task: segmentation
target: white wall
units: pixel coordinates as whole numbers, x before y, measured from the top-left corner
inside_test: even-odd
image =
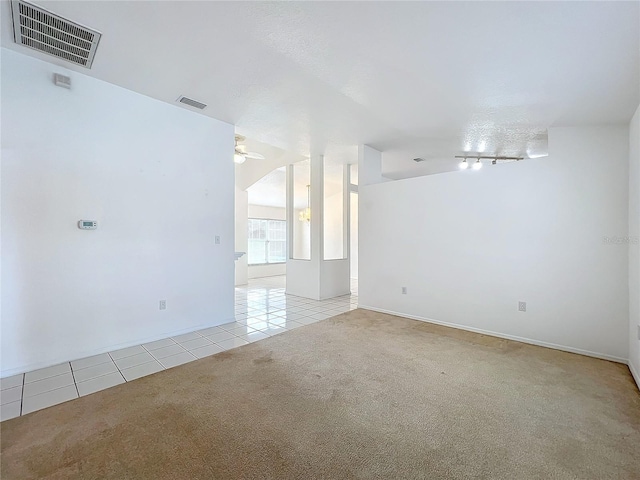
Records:
[[[229,321],[233,318],[233,162],[234,127],[173,105],[169,105],[95,79],[2,48],[2,319],[2,376]],[[73,87],[69,91],[52,85],[54,71],[71,76]],[[75,224],[80,219],[98,220],[96,231],[81,231]],[[167,300],[167,310],[159,311],[160,299]],[[221,236],[221,245],[214,244],[214,235]]]
[[[358,180],[360,186],[366,186],[380,183],[387,180],[382,175],[382,153],[367,145],[359,145],[358,150]]]
[[[319,265],[320,269],[319,299],[322,300],[349,294],[350,292],[350,282],[349,271],[350,265],[348,259],[338,259],[334,260],[321,261]]]
[[[640,106],[636,111],[629,127],[629,238],[629,248],[628,252],[629,258],[629,353],[630,367],[640,388],[640,339],[638,338],[640,326]]]
[[[286,275],[286,263],[280,263],[276,264],[262,265],[257,265],[249,266],[248,273],[250,279],[260,278],[274,276]]]
[[[360,185],[360,225],[359,302],[360,306],[436,321],[471,330],[484,331],[626,362],[628,351],[628,245],[606,244],[603,237],[626,236],[628,222],[628,129],[624,127],[586,128],[556,128],[549,131],[550,157],[484,168],[480,171],[455,172],[366,186]],[[527,313],[518,312],[518,301],[527,301]],[[402,286],[408,287],[408,295],[401,295]]]
[[[248,218],[267,219],[281,220],[286,221],[286,208],[273,207],[258,205],[248,205]],[[252,279],[286,274],[286,263],[281,264],[263,265],[253,265],[248,267],[248,278]],[[248,229],[245,225],[245,231]]]
[[[293,227],[294,231],[293,238],[293,259],[309,260],[311,257],[311,226],[309,222],[299,220],[299,215],[305,209],[294,209],[293,220]]]
[[[235,262],[235,286],[246,285],[248,282],[248,202],[248,192],[237,187],[235,185],[235,251],[246,253]],[[238,171],[237,165],[235,170]]]
[[[282,220],[286,221],[286,208],[265,206],[261,205],[254,205],[250,204],[248,207],[248,214],[249,218],[267,219]]]
[[[350,257],[350,277],[354,279],[358,279],[358,211],[358,194],[350,191],[350,249],[349,253]]]
[[[344,242],[347,232],[344,231],[344,218],[345,212],[344,206],[343,191],[338,193],[324,198],[323,225],[324,229],[323,233],[324,247],[323,254],[325,260],[341,259],[346,258],[347,254],[344,248]]]

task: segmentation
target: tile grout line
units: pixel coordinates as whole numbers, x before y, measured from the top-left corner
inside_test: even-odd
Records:
[[[75,388],[78,395],[78,399],[80,397],[77,382],[75,378],[73,367],[71,364],[71,362],[69,362],[69,364],[72,376],[74,383]]]
[[[152,352],[156,350],[159,350],[167,347],[162,347],[158,349],[153,350],[149,350],[143,345],[141,345],[153,358],[156,362],[160,363],[160,364],[164,369],[168,369],[162,364],[162,359],[155,357],[155,356]],[[183,352],[180,352],[176,354],[170,355],[163,357],[164,358],[168,358],[177,355],[179,355],[185,352],[190,353],[190,351],[186,349],[183,345],[177,342],[171,337],[169,337],[170,339],[174,341],[174,346],[175,345],[177,345],[183,349]],[[173,346],[173,345],[169,345],[169,346]],[[146,363],[150,363],[152,362],[148,362]],[[201,337],[204,338],[206,337]]]
[[[112,364],[116,367],[117,371],[118,372],[111,372],[103,373],[87,379],[80,381],[79,382],[75,380],[75,375],[73,375],[77,387],[78,382],[79,383],[83,383],[99,378],[115,373],[120,373],[120,372],[117,366],[113,360],[112,359]],[[97,364],[90,367],[86,367],[83,369],[77,369],[80,370],[78,371],[83,370],[97,366],[104,365],[108,364],[108,362],[102,362],[104,363]],[[73,374],[73,369],[72,372]],[[79,390],[78,393],[79,395]]]
[[[22,386],[20,404],[20,411],[19,416],[22,416],[24,396],[24,389],[26,374],[22,374]]]
[[[107,352],[109,356],[112,360],[112,361],[116,367],[118,371],[124,379],[126,383],[127,382],[129,381],[124,376],[120,368],[115,361],[115,359],[111,356],[111,352]],[[142,348],[144,348],[143,346]]]
[[[160,360],[155,357],[144,345],[140,345],[151,357],[155,362],[161,366],[163,370],[166,370],[166,368],[160,361]],[[139,365],[142,365],[148,363],[153,363],[151,362],[146,362],[144,363]],[[128,368],[133,368],[137,366],[139,366],[138,365],[134,365],[134,366]],[[185,351],[187,350],[185,348],[180,345]],[[119,370],[121,371],[122,370],[116,365]],[[173,337],[168,337],[170,338],[173,340]],[[174,341],[177,345],[177,342]],[[124,376],[121,372],[122,375]]]

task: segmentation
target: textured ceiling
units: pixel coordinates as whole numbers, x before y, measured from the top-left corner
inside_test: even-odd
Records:
[[[248,195],[248,203],[251,205],[259,205],[284,208],[286,207],[286,171],[283,169],[276,169],[265,176],[247,189]],[[307,205],[297,205],[296,208],[303,208]]]
[[[13,44],[8,1],[2,1],[2,46],[41,58],[173,104],[182,93],[209,105],[204,114],[235,124],[238,132],[252,139],[302,156],[321,153],[340,161],[355,162],[355,146],[363,142],[384,151],[383,173],[393,179],[451,169],[453,156],[466,150],[478,151],[483,143],[486,153],[526,155],[544,153],[548,126],[627,123],[640,100],[640,15],[638,2],[258,2],[36,2],[52,11],[104,33],[91,71],[70,65]],[[413,157],[424,157],[428,162],[414,163]]]

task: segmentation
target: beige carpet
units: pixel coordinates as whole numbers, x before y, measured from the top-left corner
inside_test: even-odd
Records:
[[[1,423],[2,479],[285,479],[640,479],[640,395],[624,365],[361,310],[355,311],[19,418]]]

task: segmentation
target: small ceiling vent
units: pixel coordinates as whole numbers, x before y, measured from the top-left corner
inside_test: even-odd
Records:
[[[87,68],[91,67],[101,35],[99,32],[87,28],[63,18],[39,7],[21,0],[12,0],[12,11],[14,31],[14,39],[16,43],[62,59]]]
[[[414,158],[413,161],[417,163],[423,162],[426,161],[424,158],[418,157],[419,158]]]
[[[185,104],[195,108],[203,110],[208,106],[205,104],[192,99],[184,96],[180,96],[178,100],[179,103]]]

